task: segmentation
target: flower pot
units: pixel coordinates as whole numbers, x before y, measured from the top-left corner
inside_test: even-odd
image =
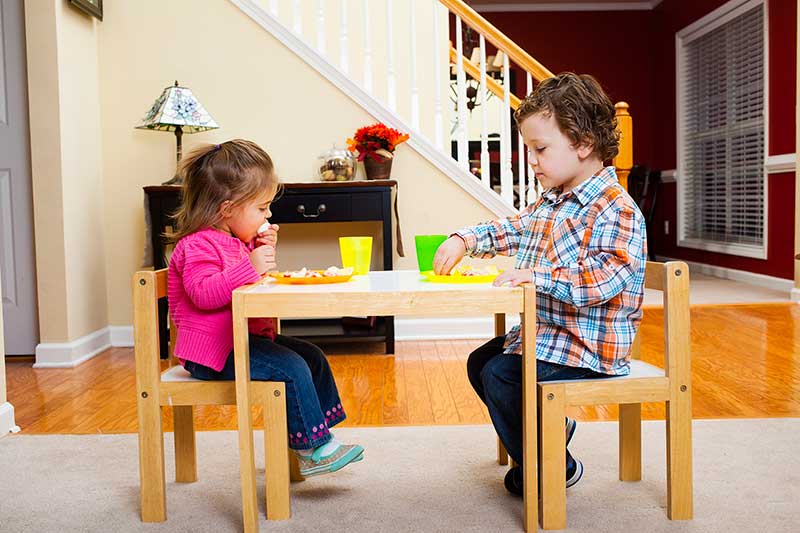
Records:
[[[370,154],[363,160],[366,176],[368,180],[386,180],[390,178],[391,169],[393,158],[386,158],[377,154],[376,156],[380,161],[376,161]]]

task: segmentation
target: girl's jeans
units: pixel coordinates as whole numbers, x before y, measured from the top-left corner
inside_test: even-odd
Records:
[[[323,352],[315,345],[295,338],[277,335],[274,341],[250,334],[250,367],[251,381],[280,381],[286,384],[287,417],[289,434],[289,447],[293,449],[307,449],[317,447],[331,440],[329,428],[344,420],[345,416],[329,364]],[[233,352],[228,357],[224,368],[220,372],[191,361],[185,361],[185,368],[194,378],[204,380],[235,380]]]
[[[522,465],[522,356],[503,353],[504,335],[491,340],[471,353],[467,362],[467,373],[472,386],[487,407],[494,426],[509,455],[517,464]],[[537,360],[537,381],[597,378],[607,377],[606,374],[597,373],[589,369],[565,366]]]

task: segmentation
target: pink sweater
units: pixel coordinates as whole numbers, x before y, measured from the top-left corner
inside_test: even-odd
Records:
[[[238,239],[214,229],[204,229],[182,238],[176,245],[170,260],[168,282],[168,297],[170,313],[178,329],[175,354],[179,359],[193,361],[218,371],[222,370],[233,347],[232,310],[231,306],[233,290],[243,285],[258,281],[260,276],[249,261],[250,247]],[[267,318],[250,319],[249,332],[275,340],[275,329],[274,320]]]

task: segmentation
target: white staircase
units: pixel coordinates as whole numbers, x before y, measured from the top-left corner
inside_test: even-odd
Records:
[[[538,196],[536,184],[525,162],[525,150],[517,151],[522,142],[512,125],[512,113],[519,101],[505,81],[511,78],[509,55],[498,41],[487,57],[486,29],[474,30],[475,19],[489,25],[460,0],[312,0],[261,0],[229,0],[376,119],[395,129],[410,133],[408,144],[498,217],[511,215]],[[490,147],[499,144],[499,172],[491,176]],[[464,43],[464,25],[461,14],[469,17],[471,43]],[[537,76],[546,77],[549,73],[526,54],[528,60],[538,67]],[[449,41],[451,20],[455,29],[456,47],[451,47]],[[526,92],[531,89],[534,77],[527,68]],[[467,87],[473,87],[472,98],[468,98]],[[477,144],[481,147],[477,158],[474,148]],[[473,61],[464,56],[467,49]],[[457,80],[451,82],[453,72]]]

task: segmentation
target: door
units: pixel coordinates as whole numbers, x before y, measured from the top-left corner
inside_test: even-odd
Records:
[[[5,344],[5,353],[9,355],[23,355],[34,354],[36,345],[39,341],[34,243],[28,112],[26,61],[23,0],[0,0],[0,272],[2,287],[2,303]]]

